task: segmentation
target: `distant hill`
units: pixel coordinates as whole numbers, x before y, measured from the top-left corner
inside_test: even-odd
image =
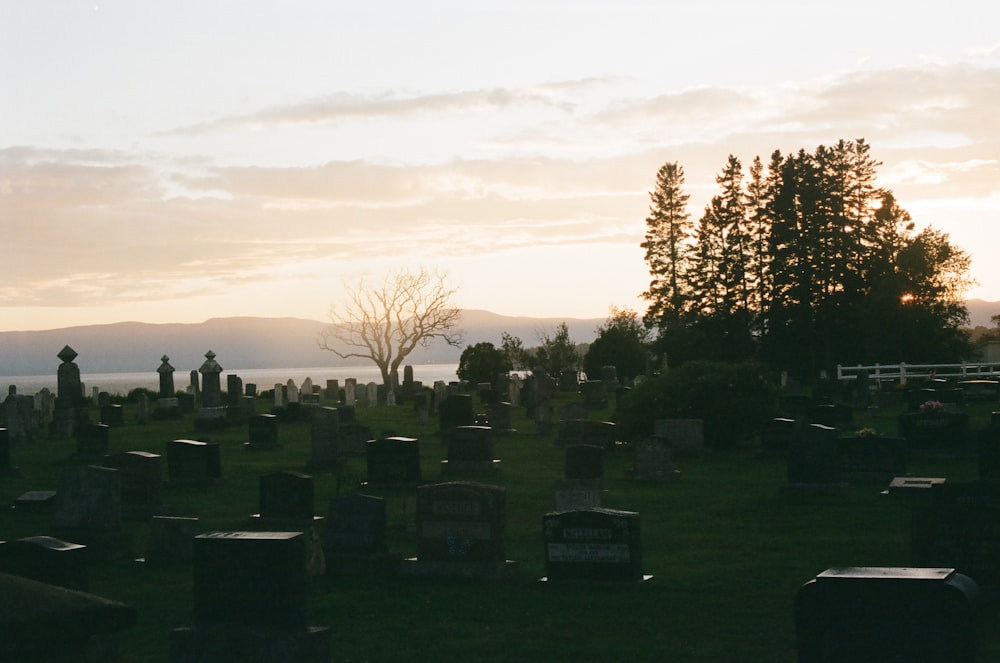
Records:
[[[993,327],[991,319],[993,315],[1000,315],[1000,302],[977,299],[966,300],[966,304],[969,314],[971,327],[981,326],[989,328]]]
[[[163,354],[169,355],[172,366],[180,373],[196,369],[201,365],[208,350],[214,351],[220,364],[227,370],[258,368],[287,368],[350,365],[331,353],[318,348],[317,341],[327,323],[315,320],[292,318],[233,317],[212,319],[194,324],[155,324],[132,322],[62,328],[53,330],[0,332],[0,376],[41,375],[55,372],[60,362],[56,355],[67,344],[79,354],[75,362],[87,373],[109,373],[155,371]],[[438,363],[457,363],[463,348],[479,342],[490,342],[499,347],[503,331],[521,339],[526,347],[539,345],[539,331],[552,335],[558,323],[566,322],[573,343],[590,343],[596,336],[596,329],[604,322],[604,318],[586,319],[511,317],[480,310],[464,310],[460,327],[464,334],[463,347],[453,347],[439,341],[432,342],[428,348],[417,348],[406,361],[411,364]],[[354,364],[363,365],[369,363],[358,359]]]

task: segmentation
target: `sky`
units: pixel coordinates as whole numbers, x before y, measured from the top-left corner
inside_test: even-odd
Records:
[[[657,170],[668,161],[683,166],[694,220],[718,191],[715,179],[731,153],[744,162],[864,137],[881,166],[877,177],[921,227],[934,226],[972,256],[973,298],[1000,300],[1000,3],[990,0],[955,0],[945,3],[706,0],[682,3],[625,0],[329,1],[0,0],[0,332],[116,322],[199,322],[213,317],[248,316],[326,319],[349,285],[400,270],[439,269],[456,290],[455,305],[510,315],[575,318],[606,317],[611,306],[644,312],[649,275],[640,245]]]

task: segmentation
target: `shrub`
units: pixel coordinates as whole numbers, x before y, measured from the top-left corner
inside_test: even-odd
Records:
[[[732,448],[753,438],[765,422],[776,415],[776,390],[764,366],[754,362],[731,363],[695,361],[670,370],[665,374],[642,381],[622,401],[618,410],[618,422],[625,440],[634,440],[652,433],[656,419],[703,419],[706,446],[715,449]]]

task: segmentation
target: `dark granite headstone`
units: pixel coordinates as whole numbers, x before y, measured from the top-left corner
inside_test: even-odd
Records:
[[[262,522],[274,521],[285,522],[295,522],[311,526],[314,516],[314,482],[312,476],[292,471],[282,471],[261,476],[259,480],[259,503],[260,511],[258,516]]]
[[[328,570],[334,573],[349,573],[376,569],[381,562],[383,571],[388,560],[385,534],[386,524],[386,507],[385,498],[365,495],[350,495],[332,499],[329,505],[322,545]]]
[[[51,523],[51,532],[54,537],[67,541],[87,545],[95,557],[101,559],[117,559],[129,554],[129,537],[122,527],[121,488],[119,472],[112,468],[91,465],[67,468],[60,475]]]
[[[794,439],[788,455],[787,468],[787,477],[789,485],[795,487],[830,487],[842,485],[838,455],[838,434],[837,429],[819,424],[811,424],[801,429]]]
[[[639,514],[635,512],[596,508],[580,510],[549,513],[543,517],[543,527],[547,580],[551,582],[614,583],[636,583],[644,580],[640,542]]]
[[[801,587],[795,598],[796,641],[799,663],[881,662],[888,661],[970,663],[977,660],[978,642],[977,586],[972,580],[950,568],[891,568],[847,567],[827,569]]]
[[[602,480],[604,473],[604,449],[599,446],[584,444],[575,444],[565,447],[565,478],[569,480],[590,479]]]
[[[14,509],[20,511],[42,511],[51,509],[55,504],[56,491],[42,490],[34,490],[23,493],[14,500]]]
[[[173,440],[167,444],[167,458],[168,474],[170,482],[197,482],[214,480],[221,478],[221,461],[219,444],[192,440],[179,439]]]
[[[370,485],[395,485],[419,483],[421,479],[421,472],[419,454],[419,441],[413,438],[399,437],[389,437],[377,440],[369,440],[366,445],[367,480]]]
[[[199,522],[199,518],[164,516],[153,516],[150,521],[149,534],[144,560],[148,565],[167,566],[188,564],[192,562],[193,556],[193,542]]]
[[[505,559],[504,533],[506,522],[506,488],[471,482],[449,482],[419,486],[417,490],[417,559],[423,562],[447,561],[503,563]]]
[[[897,476],[905,475],[907,470],[906,439],[873,435],[869,436],[842,437],[837,440],[840,472],[843,479],[850,482],[865,482],[884,483]]]
[[[261,414],[250,418],[248,422],[249,441],[245,444],[245,448],[249,450],[271,450],[279,448],[278,439],[278,417],[273,414]]]
[[[123,514],[127,517],[136,516],[148,517],[162,510],[162,459],[160,455],[142,451],[132,451],[108,456],[104,461],[106,465],[119,470]]]
[[[898,419],[899,435],[907,440],[909,453],[922,456],[960,457],[969,454],[969,414],[964,412],[945,412],[911,412],[900,415]]]
[[[311,451],[307,467],[320,468],[328,468],[337,465],[341,455],[339,410],[334,407],[325,406],[318,409],[312,419],[310,433]]]
[[[678,478],[680,474],[673,466],[673,459],[671,446],[665,439],[653,436],[633,442],[634,458],[633,469],[628,474],[629,478],[641,481],[672,481]]]
[[[107,424],[80,424],[77,429],[76,436],[77,442],[76,451],[77,457],[96,459],[109,452],[110,428]]]
[[[760,434],[762,454],[769,457],[785,457],[791,447],[798,430],[798,424],[794,419],[782,417],[769,420]]]
[[[448,437],[448,459],[441,463],[442,472],[450,474],[461,474],[465,473],[476,474],[490,473],[500,469],[500,460],[493,458],[492,428],[487,426],[459,426],[452,429],[451,433]]]
[[[946,482],[934,486],[928,499],[913,505],[911,534],[912,562],[914,566],[950,566],[974,580],[991,601],[1000,598],[1000,484],[993,482]]]
[[[64,541],[50,536],[33,536],[3,543],[0,547],[0,572],[26,577],[37,581],[79,590],[86,590],[88,583],[88,559],[85,545]]]

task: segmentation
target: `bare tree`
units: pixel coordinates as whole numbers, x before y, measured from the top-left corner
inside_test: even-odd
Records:
[[[443,273],[420,268],[418,272],[400,271],[387,274],[380,285],[372,284],[363,279],[345,286],[349,301],[341,307],[332,306],[329,315],[332,324],[322,333],[318,343],[321,349],[332,352],[342,359],[353,358],[371,359],[380,369],[383,384],[394,389],[399,387],[398,370],[404,359],[419,345],[426,347],[434,338],[440,338],[450,345],[457,346],[463,341],[461,331],[454,331],[462,312],[451,304],[451,298],[458,289],[449,286]]]

